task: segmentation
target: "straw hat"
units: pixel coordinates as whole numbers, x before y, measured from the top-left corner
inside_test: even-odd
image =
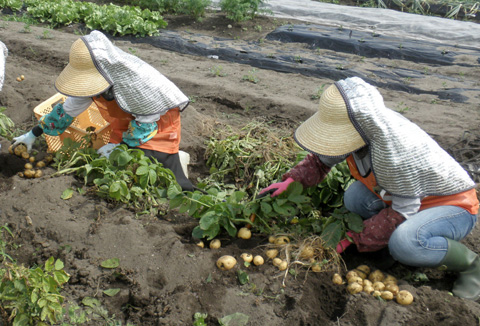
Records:
[[[305,149],[314,153],[327,156],[341,156],[351,153],[365,145],[364,141],[352,123],[349,117],[345,101],[335,84],[327,88],[323,93],[320,100],[318,113],[317,112],[298,127],[295,133],[295,139],[300,146]]]
[[[71,48],[69,58],[69,63],[56,79],[55,84],[55,88],[61,93],[68,96],[83,97],[90,97],[102,93],[111,86],[109,83],[96,68],[89,51],[86,45],[82,39],[79,39],[74,42]]]

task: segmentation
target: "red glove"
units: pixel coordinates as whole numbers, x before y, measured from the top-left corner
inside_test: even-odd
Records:
[[[275,183],[262,190],[257,197],[258,198],[264,197],[265,196],[270,193],[272,194],[271,197],[274,197],[279,195],[284,192],[287,188],[289,184],[295,181],[291,178],[287,178],[286,180],[281,182]]]
[[[358,233],[353,233],[350,235],[356,245],[359,252],[368,252],[377,251],[386,247],[391,235],[394,231],[405,219],[402,215],[394,210],[390,207],[389,207],[382,210],[377,214],[363,222],[364,228],[362,232]]]
[[[338,244],[336,248],[336,252],[339,254],[343,253],[347,247],[351,245],[352,243],[348,238],[344,238],[346,239],[341,240]],[[352,237],[352,232],[350,231],[349,230],[346,234],[351,237]]]

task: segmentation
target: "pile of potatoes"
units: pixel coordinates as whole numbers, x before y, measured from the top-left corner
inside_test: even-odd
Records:
[[[278,249],[273,248],[265,250],[265,257],[272,262],[272,264],[278,268],[278,270],[283,271],[288,268],[288,262],[284,259],[278,257],[279,253]],[[224,255],[218,259],[216,264],[219,269],[226,271],[231,269],[237,264],[237,259],[230,255]],[[244,262],[248,264],[252,263],[257,266],[263,265],[265,262],[265,258],[261,255],[253,255],[249,253],[242,253],[240,257]],[[283,236],[275,237],[271,236],[269,239],[270,244],[282,245],[290,242],[289,237]],[[240,229],[237,234],[237,237],[243,239],[251,239],[251,231],[246,227]],[[221,245],[220,240],[215,239],[210,242],[210,249],[218,249]],[[200,242],[196,244],[203,248],[205,243]]]
[[[354,294],[364,292],[383,299],[387,301],[395,299],[399,304],[408,305],[413,302],[413,296],[408,290],[400,290],[397,284],[397,280],[394,276],[386,274],[379,270],[371,271],[367,265],[361,265],[346,273],[347,286],[346,289],[350,294]],[[344,284],[342,277],[337,272],[333,276],[332,280],[334,284],[340,285]]]
[[[25,170],[23,172],[19,172],[18,175],[25,178],[39,178],[43,176],[42,168],[49,164],[53,160],[53,156],[50,154],[46,155],[44,159],[36,162],[35,156],[29,154],[25,145],[20,144],[13,149],[13,145],[9,147],[9,154],[15,155],[24,159],[27,161],[24,166]]]

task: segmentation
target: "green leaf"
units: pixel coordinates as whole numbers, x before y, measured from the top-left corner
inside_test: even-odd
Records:
[[[113,268],[117,268],[119,265],[119,259],[117,258],[112,258],[101,262],[100,266],[104,268],[113,269]]]
[[[27,326],[31,325],[30,320],[27,314],[23,313],[20,313],[15,316],[12,326]]]
[[[347,227],[351,230],[357,233],[361,232],[363,229],[364,223],[363,225],[363,220],[360,215],[353,213],[349,213],[351,214],[348,214],[344,217],[347,224]]]
[[[66,200],[70,199],[70,197],[71,199],[74,193],[74,190],[71,188],[67,188],[69,189],[64,190],[61,196],[61,199]]]
[[[65,272],[63,270],[61,271],[55,271],[53,274],[55,281],[59,283],[61,285],[65,284],[69,280],[70,276]]]
[[[140,175],[139,176],[147,174],[149,170],[148,166],[139,166],[136,171],[136,175]]]
[[[99,300],[96,299],[91,297],[84,297],[82,301],[82,304],[88,307],[95,308],[100,306],[101,305]]]
[[[214,211],[208,211],[202,216],[199,223],[200,227],[202,230],[206,230],[208,229],[213,225],[217,224],[218,226],[219,218],[216,212]]]
[[[326,247],[335,248],[341,239],[343,231],[342,223],[338,220],[337,220],[327,225],[323,231],[320,236],[325,242]]]
[[[221,326],[245,326],[248,324],[249,316],[245,314],[237,312],[236,313],[229,315],[219,319],[219,322]]]
[[[237,272],[237,276],[238,280],[241,285],[247,284],[249,281],[249,276],[246,272],[242,270],[238,270]]]
[[[204,233],[204,231],[199,227],[201,226],[197,226],[193,229],[192,233],[192,237],[199,239],[201,239],[206,236]]]
[[[272,211],[272,206],[269,204],[265,202],[261,202],[260,204],[261,210],[263,213],[268,214]]]
[[[54,267],[54,259],[55,258],[51,257],[45,262],[45,271],[49,272],[53,271]]]
[[[59,259],[58,258],[55,262],[54,268],[58,271],[63,269],[64,267],[64,263]]]
[[[114,296],[119,293],[121,289],[117,288],[111,288],[113,289],[108,289],[103,291],[103,293],[110,297]]]

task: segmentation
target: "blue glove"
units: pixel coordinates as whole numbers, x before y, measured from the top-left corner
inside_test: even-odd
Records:
[[[116,147],[117,147],[121,144],[118,144],[108,143],[97,150],[97,153],[100,154],[101,157],[105,157],[108,159],[110,155]]]
[[[16,137],[13,138],[14,142],[12,144],[13,148],[23,143],[27,148],[27,151],[30,152],[32,148],[34,142],[36,138],[32,131],[29,131],[29,132],[20,136]]]

